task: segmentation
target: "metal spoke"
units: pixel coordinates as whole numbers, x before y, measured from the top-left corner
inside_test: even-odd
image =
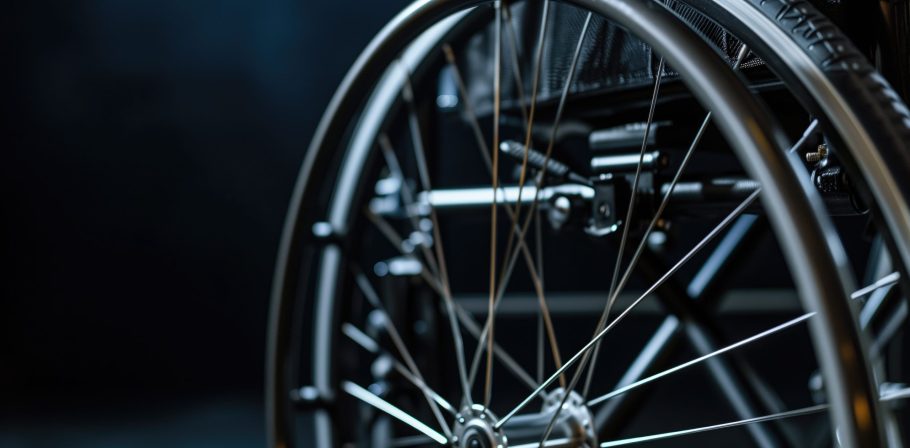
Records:
[[[538,383],[543,381],[544,369],[544,324],[542,314],[538,312],[537,319],[537,374],[536,379]],[[540,212],[538,209],[535,213],[535,250],[537,257],[537,263],[536,263],[541,284],[544,284],[543,244]]]
[[[665,316],[661,324],[625,371],[623,375],[617,382],[616,387],[620,387],[633,382],[657,368],[654,366],[663,362],[667,364],[672,350],[676,348],[678,339],[679,330],[682,325],[681,321],[673,315]],[[604,439],[604,430],[607,423],[612,433],[618,433],[620,428],[624,428],[633,415],[632,411],[625,408],[639,405],[643,399],[640,393],[648,390],[639,390],[638,394],[632,393],[621,396],[609,402],[594,414],[594,426],[599,438]],[[629,403],[634,400],[634,404]]]
[[[490,174],[492,175],[492,161],[489,148],[483,135],[476,113],[475,113],[463,79],[458,68],[454,52],[448,44],[443,44],[442,49],[447,62],[452,69],[453,77],[458,90],[463,99],[463,103],[462,110],[471,129],[481,155],[482,160],[484,161]]]
[[[873,357],[879,357],[887,346],[903,327],[910,311],[905,300],[901,300],[898,304],[890,313],[875,336],[869,350]]]
[[[619,295],[623,290],[631,275],[632,271],[645,248],[650,234],[660,218],[679,179],[704,132],[710,120],[711,114],[710,111],[705,118],[686,154],[655,214],[648,226],[633,256],[618,285],[611,286],[607,304],[604,310],[597,327],[597,332],[606,324],[609,314]],[[599,343],[593,350],[591,363],[589,366],[582,396],[587,398],[599,355]],[[618,269],[621,256],[621,250],[616,265]],[[613,271],[615,275],[619,271]]]
[[[733,252],[735,247],[739,247],[742,243],[743,234],[751,228],[756,219],[754,216],[742,216],[731,231],[735,238],[729,239],[730,235],[723,240],[699,272],[694,276],[687,289],[688,295],[694,298],[715,297],[716,281],[718,277],[718,268],[728,260]],[[668,316],[656,334],[652,337],[643,353],[648,353],[653,357],[660,353],[665,357],[668,348],[676,339],[672,330],[678,327],[679,322],[674,316]],[[642,364],[630,368],[617,386],[623,386],[632,382],[644,374],[644,370],[654,360],[650,357],[640,357],[636,362]],[[796,143],[791,146],[789,152],[794,152],[804,144],[818,126],[818,120],[812,120]],[[618,410],[611,404],[598,413],[597,422],[604,422]],[[767,403],[768,398],[763,394],[763,398]]]
[[[397,419],[407,425],[429,437],[441,445],[446,445],[449,439],[444,435],[439,433],[409,414],[405,412],[366,389],[350,381],[343,381],[342,384],[344,391],[356,398]]]
[[[517,222],[520,216],[521,196],[526,177],[529,145],[536,103],[537,85],[539,81],[540,64],[548,15],[548,1],[544,1],[532,89],[531,109],[526,122],[526,137],[528,141],[525,147],[518,190],[518,200],[513,210],[506,206],[506,211],[512,223],[505,254],[514,254],[503,259],[504,268],[498,282],[502,285],[493,301],[493,305],[488,317],[488,322],[495,317],[495,311],[513,271],[518,254],[512,252],[514,237],[518,228]],[[561,364],[558,346],[544,295],[542,286],[539,281],[533,262],[523,237],[523,230],[516,249],[522,251],[537,294],[555,363],[558,368]],[[449,64],[453,69],[454,77],[465,103],[464,109],[472,128],[484,161],[492,175],[493,167],[490,158],[490,149],[486,147],[478,121],[471,106],[467,92],[457,67],[453,53],[450,47],[444,45],[443,49]],[[472,363],[469,384],[473,385],[476,371],[485,341],[489,339],[489,325],[485,326]],[[513,57],[514,70],[522,104],[523,96],[517,63],[517,58]],[[536,208],[536,195],[531,207],[531,214]],[[498,147],[494,145],[492,153],[498,154]],[[494,180],[494,198],[497,184]],[[563,383],[565,378],[559,378]]]
[[[387,135],[384,132],[378,139],[379,144],[387,165],[391,172],[400,181],[400,195],[406,206],[406,210],[416,203],[413,193],[405,178],[404,173],[392,147],[391,143]],[[426,244],[419,244],[420,248],[427,263],[434,275],[439,276],[439,271],[436,262],[429,248]],[[420,231],[420,226],[416,215],[406,212],[415,231]]]
[[[654,227],[668,203],[671,194],[695,147],[699,142],[712,115],[709,110],[704,120],[671,183],[657,211],[648,226],[617,288],[611,285],[611,293],[606,307],[597,328],[605,324],[613,303],[624,288],[638,260],[646,246],[648,238]],[[817,119],[813,119],[796,142],[791,147],[788,152],[795,152],[805,143],[815,130],[819,123]],[[593,359],[589,369],[582,396],[586,397],[589,391],[595,367],[599,353],[599,344],[594,347]],[[732,70],[737,70],[749,52],[749,48],[744,44],[740,49],[736,60],[733,65]],[[614,282],[618,271],[623,247],[621,244],[614,273]]]
[[[464,111],[477,142],[477,146],[492,176],[492,163],[489,149],[483,137],[476,115],[468,98],[466,88],[458,70],[453,51],[445,44],[443,49],[449,64],[453,71],[453,75],[461,95],[465,98],[464,105]],[[528,267],[543,314],[549,316],[542,287],[539,283],[533,261],[523,237],[528,225],[524,225],[519,232],[518,246],[515,250],[520,250]],[[506,266],[499,280],[500,287],[494,305],[494,314],[501,296],[511,277],[518,254],[514,253],[511,249],[506,249],[507,256],[504,260]],[[473,385],[478,364],[484,348],[487,330],[485,326],[472,363],[469,385]],[[513,226],[513,230],[518,231],[518,218],[514,210],[508,206],[504,208]],[[551,324],[546,326],[551,347],[556,347],[555,336]],[[558,349],[554,353],[554,360],[558,367],[560,363]],[[536,195],[532,203],[529,214],[537,208]],[[512,248],[511,243],[507,247]]]
[[[515,208],[516,219],[520,218],[521,203],[520,198],[526,179],[530,147],[537,102],[537,96],[539,88],[540,73],[542,66],[543,51],[549,15],[549,0],[545,0],[542,7],[541,20],[538,33],[538,39],[533,69],[530,106],[525,133],[524,151],[519,178],[519,200]],[[513,227],[509,237],[509,247],[515,235]],[[495,146],[491,149],[495,152],[499,152],[498,146]],[[558,123],[558,112],[556,120]]]
[[[497,194],[499,183],[499,151],[495,150],[499,144],[500,119],[501,83],[502,12],[501,1],[495,1],[495,39],[496,45],[494,51],[494,94],[493,127],[492,180],[491,187],[493,194],[491,205],[489,273],[489,296],[487,326],[489,329],[487,339],[487,359],[484,389],[484,407],[488,409],[491,398],[493,355],[492,345],[495,337],[495,326],[494,299],[496,291],[496,266],[497,260],[496,256],[497,230]]]
[[[369,207],[365,207],[364,213],[368,219],[373,223],[384,237],[400,252],[404,255],[412,255],[406,251],[404,247],[404,242],[402,238],[386,220],[380,216],[372,212]]]
[[[879,289],[896,284],[900,278],[899,272],[893,272],[893,273],[886,275],[873,283],[856,291],[851,294],[851,299],[857,299],[866,296]]]
[[[367,300],[376,310],[382,314],[383,320],[383,324],[402,358],[403,358],[410,371],[421,383],[425,384],[425,381],[417,365],[406,346],[389,314],[380,300],[378,295],[365,275],[356,266],[352,265],[356,282],[359,288]],[[419,387],[445,434],[447,438],[451,438],[451,429],[443,418],[439,409],[428,388],[424,387]]]
[[[642,237],[640,242],[621,279],[617,284],[622,258],[630,227],[632,213],[637,195],[637,186],[641,168],[647,145],[649,131],[651,126],[659,88],[660,75],[663,69],[663,59],[662,57],[658,72],[646,127],[632,190],[632,196],[619,248],[609,291],[607,304],[598,323],[596,332],[603,328],[606,324],[615,301],[619,294],[625,287],[638,260],[647,244],[648,239],[666,207],[673,191],[700,141],[711,119],[711,110],[707,113],[672,180],[669,187],[658,208]],[[587,398],[599,354],[599,343],[594,348],[583,391],[582,396]],[[749,53],[748,46],[743,45],[740,49],[731,70],[736,71]]]
[[[815,130],[819,124],[818,119],[813,119],[807,127],[801,136],[791,147],[788,152],[796,152],[799,148],[803,146],[808,139]]]
[[[452,69],[453,76],[457,87],[463,98],[463,111],[472,130],[473,135],[477,144],[477,147],[491,177],[493,172],[492,165],[492,159],[490,153],[490,149],[487,145],[480,127],[479,121],[475,113],[471,102],[468,96],[467,90],[457,65],[453,50],[447,45],[443,45],[443,49],[447,62]],[[505,210],[511,222],[511,226],[518,226],[514,208],[506,206]],[[500,195],[506,197],[506,192],[500,184],[496,186]],[[533,266],[528,266],[533,275],[535,270]]]
[[[828,409],[829,405],[825,404],[813,406],[768,415],[712,425],[638,437],[617,440],[602,443],[600,446],[604,448],[640,443],[671,438],[705,432],[719,430],[761,422],[794,417],[822,412]]]
[[[562,117],[569,91],[574,77],[582,47],[593,16],[592,13],[588,13],[582,27],[563,87],[552,126],[547,148],[538,178],[534,199],[530,209],[517,236],[519,247],[512,253],[511,258],[517,257],[520,248],[527,247],[523,244],[529,226],[535,215],[542,183],[545,179],[548,163],[551,158],[559,123]],[[562,365],[561,358],[550,314],[542,293],[542,286],[539,278],[534,278],[535,288],[541,291],[538,295],[540,302],[543,321],[549,337],[552,352],[557,369],[561,371]],[[530,145],[530,128],[526,136],[525,149],[525,165]],[[564,374],[560,374],[559,379],[562,387],[566,386]],[[524,250],[524,255],[531,263],[529,251]],[[533,120],[534,103],[532,102],[530,119]],[[520,205],[521,185],[519,185],[519,200],[518,205]],[[503,285],[508,284],[508,279],[504,279]],[[510,232],[510,242],[512,236]]]
[[[518,101],[523,121],[525,128],[529,127],[528,112],[524,101],[523,82],[521,76],[519,60],[518,40],[512,20],[510,6],[506,2],[503,6],[503,17],[507,25],[509,37],[511,61]]]
[[[602,339],[608,332],[626,316],[645,298],[653,292],[671,276],[675,273],[709,243],[750,206],[759,196],[761,189],[759,188],[743,201],[672,267],[621,313],[561,367],[536,388],[532,395],[528,397],[497,422],[494,427],[499,428],[519,411],[529,404],[535,395],[550,385],[558,376],[588,353],[598,341]]]
[[[537,384],[531,376],[521,367],[519,363],[498,344],[494,342],[493,346],[496,353],[496,358],[506,366],[514,375],[528,386],[533,391],[533,395],[542,398],[546,398],[545,393],[541,390],[536,390]],[[456,303],[456,310],[458,318],[467,331],[480,341],[481,339],[481,330],[478,324],[463,307]]]
[[[367,208],[365,212],[367,216],[377,227],[384,236],[403,254],[408,255],[403,249],[402,239],[388,222]],[[519,368],[517,363],[498,346],[495,352],[497,356],[505,356],[503,363],[532,389],[538,384]],[[466,99],[465,104],[466,110],[471,111],[468,115],[473,119],[469,120],[474,123],[475,135],[479,137],[480,148],[488,167],[492,173],[490,156],[486,150],[486,145],[479,130],[479,125],[470,105]],[[478,348],[476,352],[469,377],[469,388],[473,385],[479,363],[479,359],[483,351],[486,328],[485,326],[483,335],[474,334],[478,339]],[[425,279],[441,296],[446,295],[438,279],[430,278],[429,274],[425,268],[421,274]],[[453,67],[455,76],[459,84],[463,86],[460,80],[460,76],[454,63],[454,58],[449,48],[446,53],[451,56],[450,61]],[[511,209],[506,206],[506,211],[515,226],[515,219]],[[413,197],[404,200],[409,201],[405,208],[410,208],[414,205]],[[432,261],[433,257],[425,253],[425,257],[428,261]],[[536,275],[533,265],[529,265],[532,275]],[[497,297],[501,298],[503,291],[499,291]],[[462,96],[466,94],[462,86]],[[514,267],[514,263],[509,268],[509,272]],[[394,162],[394,153],[390,154]],[[504,194],[500,186],[500,194]],[[415,223],[415,231],[419,229]],[[433,273],[438,277],[438,271]],[[455,306],[460,307],[456,302]]]
[[[887,391],[880,396],[880,401],[890,401],[899,400],[907,398],[910,398],[910,387],[903,387],[903,388],[892,390]]]
[[[866,328],[883,312],[889,308],[894,308],[888,303],[894,301],[893,297],[898,297],[893,290],[892,285],[884,285],[868,293],[868,297],[862,306],[858,317],[861,328]],[[862,297],[858,294],[857,298]]]
[[[494,342],[494,349],[496,356],[517,378],[527,385],[533,391],[538,384],[503,348]],[[381,217],[372,212],[367,208],[364,212],[372,222],[385,231],[380,232],[403,255],[408,255],[401,246],[401,238],[389,224]],[[458,320],[465,329],[477,339],[481,341],[481,332],[480,327],[474,319],[465,311],[461,305],[453,301],[453,306]],[[423,262],[420,262],[422,267],[420,274],[424,280],[438,295],[443,296],[444,290],[438,279],[433,277]],[[541,392],[536,393],[545,399],[545,395]]]
[[[615,299],[614,293],[617,288],[622,257],[625,246],[628,240],[632,217],[634,216],[634,211],[638,196],[637,192],[646,149],[648,144],[648,136],[652,125],[658,99],[662,76],[665,64],[665,60],[661,56],[656,74],[647,120],[640,150],[639,159],[636,169],[631,188],[631,196],[624,225],[610,287],[608,294],[610,299]],[[710,117],[710,111],[695,140],[699,140],[702,133]],[[609,300],[604,315],[607,315],[612,304],[612,300]],[[677,178],[681,171],[677,170]],[[687,153],[685,162],[690,154]],[[695,145],[690,146],[690,151]],[[669,193],[665,197],[669,197]]]
[[[549,448],[572,448],[578,446],[577,441],[572,439],[566,438],[560,438],[543,442],[543,445],[537,442],[518,445],[511,445],[510,448],[538,448],[542,446]]]
[[[548,338],[550,342],[551,350],[554,350],[554,360],[557,366],[561,364],[557,345],[556,344],[555,333],[549,311],[544,294],[543,285],[533,265],[534,262],[523,238],[519,243],[522,254],[529,269],[533,286],[535,290],[535,295],[537,299],[541,317],[547,330]],[[517,257],[511,257],[509,265],[505,268],[505,279],[500,281],[499,286],[494,303],[493,311],[494,315],[498,309],[504,295],[510,277],[517,261]],[[484,345],[482,341],[486,340],[489,327],[485,326],[480,337],[481,342],[478,347],[475,353],[470,374],[470,380],[472,384],[476,374],[476,370]],[[536,208],[532,206],[531,211],[533,212]]]
[[[859,315],[859,323],[861,328],[870,329],[874,321],[876,329],[869,352],[874,359],[880,359],[888,345],[904,326],[904,322],[909,314],[907,302],[895,287],[899,283],[900,277],[899,272],[894,272],[880,277],[869,285],[858,290],[851,294],[852,300],[864,299]],[[880,257],[874,272],[870,272],[867,278],[873,278],[880,275],[891,268],[887,255]],[[881,251],[881,239],[877,238],[873,251]]]
[[[525,109],[523,86],[518,58],[517,35],[511,20],[511,12],[507,3],[504,11],[510,35],[511,57],[512,67],[520,110],[522,114],[524,129],[529,139],[533,126],[533,113],[536,108],[536,104],[545,32],[548,20],[549,0],[544,4],[539,34],[532,81],[531,114]],[[520,216],[522,194],[525,182],[530,151],[530,145],[525,145],[522,157],[522,163],[516,203],[514,210],[509,212],[512,223],[510,230],[505,254],[511,254],[513,245],[515,233],[518,228],[517,222]],[[515,265],[515,259],[510,260],[507,256],[503,261],[504,268],[499,280],[502,285],[507,285]],[[546,309],[546,302],[543,293],[542,281],[534,278],[535,287],[540,305],[540,325],[543,326],[543,315]],[[532,277],[537,275],[533,264],[526,255],[526,262]],[[553,357],[557,367],[560,362],[558,351]],[[519,241],[522,251],[527,252],[524,240]],[[498,297],[491,314],[495,315],[498,303]],[[493,152],[499,152],[498,144],[493,144]],[[552,336],[551,341],[555,346],[555,334],[549,332]],[[531,213],[535,210],[537,206],[532,206]],[[479,350],[475,355],[475,359],[480,354]],[[503,294],[506,287],[502,287]],[[487,337],[485,332],[483,337]]]
[[[592,19],[592,13],[588,13],[579,35],[574,54],[570,63],[556,111],[549,138],[547,147],[538,178],[534,197],[531,208],[517,237],[519,241],[523,241],[529,223],[533,217],[542,184],[545,180],[547,170],[552,153],[558,128],[562,117],[570,88],[574,79],[575,72],[583,44]],[[531,144],[532,129],[535,110],[543,46],[547,20],[548,2],[545,2],[535,64],[535,71],[532,86],[532,95],[531,108],[529,114],[529,123],[525,138],[521,173],[519,181],[518,200],[516,207],[516,216],[520,218],[520,211],[522,189],[525,183],[528,160]],[[510,247],[516,229],[513,228],[509,238]],[[517,249],[512,256],[518,256]]]
[[[442,48],[451,69],[455,82],[461,95],[465,99],[463,107],[464,113],[473,132],[481,157],[486,164],[492,178],[493,170],[493,164],[489,149],[480,129],[480,123],[468,98],[468,93],[463,81],[451,47],[444,44]],[[486,335],[489,327],[485,326],[479,337],[478,342],[471,365],[468,382],[469,386],[473,386],[480,360],[485,346]],[[509,205],[505,206],[506,213],[514,226],[518,225],[514,211]],[[528,267],[532,280],[537,276],[536,269],[529,263]],[[515,266],[513,261],[506,270],[506,275],[510,275]],[[494,313],[502,294],[498,293],[493,307]],[[527,245],[521,240],[520,245],[523,251],[527,252]],[[500,290],[506,283],[500,280]]]
[[[499,281],[503,285],[507,285],[516,259],[518,255],[517,251],[522,251],[528,265],[537,294],[555,363],[558,368],[561,364],[558,346],[543,291],[533,266],[533,261],[524,242],[524,235],[527,229],[527,223],[521,229],[518,246],[513,253],[512,248],[516,232],[518,228],[515,223],[520,218],[521,196],[526,178],[528,157],[533,124],[533,119],[536,108],[536,100],[543,47],[548,15],[549,2],[545,0],[542,14],[532,88],[532,96],[530,110],[527,121],[526,139],[518,190],[519,199],[516,204],[514,212],[507,208],[512,224],[507,245],[506,254],[513,254],[503,260],[504,266],[510,266],[504,269]],[[459,88],[463,97],[468,98],[466,90],[456,67],[453,71]],[[474,115],[472,122],[475,135],[479,143],[479,147],[485,146]],[[449,47],[443,47],[450,64],[455,67],[454,55]],[[537,195],[531,206],[529,217],[536,208]],[[482,342],[475,354],[475,365],[482,349]],[[490,315],[495,316],[495,302],[499,301],[494,299],[494,305]],[[558,122],[562,107],[560,106],[556,120]],[[488,160],[487,150],[483,150],[484,158]],[[466,100],[466,111],[472,111]],[[488,338],[486,327],[482,337]],[[498,147],[493,147],[493,152],[498,154]],[[471,378],[473,378],[474,365],[472,366]],[[570,77],[575,65],[573,61]],[[565,380],[561,376],[560,381],[564,384]],[[505,291],[501,286],[500,290]]]
[[[643,139],[641,147],[639,159],[631,188],[631,197],[623,230],[614,271],[608,296],[613,299],[620,265],[625,245],[627,241],[636,202],[638,187],[650,130],[653,120],[659,92],[665,61],[661,56],[658,66]],[[557,407],[544,432],[540,444],[541,448],[548,438],[561,411],[569,395],[568,391],[573,390],[580,378],[589,359],[589,354],[586,353],[574,375],[560,403]],[[613,304],[609,301],[595,330],[595,335],[605,324],[609,309]],[[595,345],[594,354],[599,350],[599,342]],[[592,17],[589,12],[587,21]],[[548,148],[547,156],[549,156],[550,148]],[[589,370],[589,380],[592,374]],[[553,143],[551,137],[550,146]]]
[[[750,344],[763,338],[777,333],[809,319],[817,313],[810,312],[762,332],[712,352],[658,373],[634,382],[590,401],[586,405],[591,406],[599,404],[611,398],[666,376],[743,346]]]
[[[430,205],[430,214],[433,226],[434,247],[436,252],[436,257],[439,268],[439,275],[443,288],[443,297],[448,313],[448,317],[455,347],[455,352],[459,376],[464,396],[464,400],[469,404],[473,403],[467,379],[467,369],[465,360],[463,339],[455,318],[454,308],[445,260],[438,217],[435,208]],[[402,96],[407,106],[410,128],[414,143],[414,150],[417,161],[419,175],[423,189],[427,191],[432,191],[428,166],[420,132],[420,125],[415,108],[413,91],[410,80],[410,76],[406,69],[402,67],[406,74],[402,92]]]
[[[447,401],[429,387],[423,380],[412,373],[408,368],[386,351],[381,349],[377,341],[352,324],[345,322],[342,326],[342,331],[348,338],[367,351],[375,355],[383,354],[389,357],[392,361],[394,369],[425,394],[429,396],[443,409],[450,413],[453,417],[457,415],[457,410]]]
[[[492,311],[489,311],[487,323],[484,327],[481,333],[479,343],[475,351],[469,374],[469,383],[473,384],[479,364],[480,358],[485,348],[485,342],[488,338],[489,326],[489,314],[495,314],[499,307],[499,304],[504,294],[506,283],[500,282],[493,304]],[[514,258],[505,269],[506,276],[510,276],[515,267],[518,258]],[[532,265],[528,267],[532,270],[532,277],[536,277],[536,268]]]
[[[434,441],[426,436],[419,435],[417,436],[402,437],[394,439],[389,442],[389,447],[400,448],[420,446],[424,446]]]
[[[677,183],[682,172],[692,151],[700,140],[705,128],[711,117],[710,111],[704,121],[686,155],[680,168],[677,172],[657,212],[649,225],[629,266],[626,270],[619,287],[614,289],[611,284],[611,293],[608,305],[602,318],[602,323],[598,323],[598,328],[605,324],[609,313],[610,302],[615,301],[614,294],[618,295],[624,287],[638,258],[641,254],[646,244],[648,235],[653,229],[658,219],[666,206],[673,188]],[[757,196],[760,190],[756,190],[753,194],[748,197],[738,208],[707,236],[693,251],[715,235],[717,231],[729,224],[730,219],[742,213],[748,205],[752,203]],[[813,120],[800,139],[790,148],[790,152],[796,151],[805,141],[818,124],[818,120]],[[605,330],[600,332],[595,339],[600,339],[605,333],[644,297],[641,297],[628,308]],[[733,68],[737,69],[745,57],[748,53],[748,48],[744,46],[740,50],[739,54]],[[581,364],[572,380],[569,390],[573,389],[588,357],[582,358]],[[560,404],[552,421],[544,435],[544,441],[552,429],[552,425],[559,412],[562,408],[562,404]],[[678,262],[672,269],[657,281],[661,283],[681,265]],[[593,369],[588,371],[588,377],[585,388],[587,389],[590,385],[590,380],[593,373]],[[618,273],[619,261],[618,257],[616,268],[614,274],[614,282],[616,278],[615,274]],[[694,253],[691,251],[681,262]],[[596,350],[599,343],[595,343],[595,350]],[[622,253],[622,247],[620,250],[620,258]],[[634,187],[633,189],[633,199],[634,197]],[[565,396],[562,401],[565,402]]]
[[[739,420],[786,410],[786,406],[738,353],[730,353],[731,356],[716,356],[706,360],[703,366]],[[728,344],[720,337],[722,330],[711,319],[709,310],[698,306],[690,295],[684,292],[685,287],[671,277],[654,293],[659,302],[678,319],[683,327],[681,332],[697,356],[709,354]],[[745,428],[757,447],[772,448],[787,443],[796,444],[799,437],[789,431],[785,421],[774,423],[774,429],[765,424],[751,425]],[[653,251],[646,250],[642,256],[638,267],[644,279],[649,282],[659,277],[667,269]],[[642,390],[632,390],[611,399],[604,408],[612,408],[612,401],[620,402],[628,396],[640,395]],[[673,365],[666,359],[667,365],[652,370],[643,376],[651,375]],[[731,233],[730,229],[715,248],[724,242]]]

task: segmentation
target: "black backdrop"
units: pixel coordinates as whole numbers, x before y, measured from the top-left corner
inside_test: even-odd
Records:
[[[275,0],[268,2],[229,0],[131,0],[55,2],[33,1],[6,4],[2,17],[4,89],[0,170],[3,198],[0,234],[4,266],[0,280],[0,399],[7,439],[27,447],[41,444],[20,431],[27,426],[50,428],[75,414],[92,416],[92,406],[115,403],[121,418],[143,409],[243,393],[251,397],[254,433],[261,433],[260,409],[266,317],[273,262],[287,203],[306,145],[330,96],[356,55],[405,2]]]

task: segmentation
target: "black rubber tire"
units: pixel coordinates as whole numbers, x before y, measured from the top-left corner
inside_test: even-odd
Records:
[[[843,136],[842,144],[846,147],[848,168],[863,178],[864,199],[871,202],[872,198],[880,196],[885,188],[876,189],[875,182],[881,184],[890,183],[890,189],[900,191],[895,197],[910,197],[910,143],[910,111],[897,93],[875,69],[846,35],[827,17],[806,0],[679,0],[718,23],[748,45],[792,89],[803,90],[794,92],[804,100],[804,106],[817,112],[828,128],[846,134],[861,130],[863,135]],[[877,219],[888,228],[893,237],[889,242],[899,267],[907,273],[910,262],[910,213],[904,200],[872,204]],[[872,153],[881,159],[878,172],[863,161]],[[853,121],[850,125],[827,116],[834,109]],[[806,79],[822,80],[832,92],[822,92],[817,85],[807,85]],[[780,41],[773,41],[774,34],[787,37],[787,48],[781,48]]]

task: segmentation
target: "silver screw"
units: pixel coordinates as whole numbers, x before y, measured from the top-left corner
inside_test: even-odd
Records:
[[[806,153],[806,161],[810,163],[816,163],[827,157],[828,154],[826,145],[822,144],[817,147],[816,152],[812,152]]]

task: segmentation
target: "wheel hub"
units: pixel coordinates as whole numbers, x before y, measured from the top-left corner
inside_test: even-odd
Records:
[[[476,404],[462,410],[457,416],[454,431],[454,446],[460,448],[507,448],[508,442],[507,433],[513,435],[513,441],[520,444],[537,441],[544,432],[563,400],[565,399],[548,440],[553,441],[562,438],[562,446],[570,446],[580,448],[593,448],[598,446],[593,425],[593,417],[580,394],[573,391],[566,397],[565,389],[559,388],[547,394],[540,412],[515,417],[499,429],[493,428],[498,418],[483,406]]]
[[[494,429],[493,426],[497,419],[491,412],[480,405],[475,404],[465,409],[458,414],[454,431],[456,438],[456,446],[460,448],[504,448],[508,445],[506,438],[502,431]]]
[[[551,440],[560,437],[575,441],[577,445],[572,446],[593,448],[598,446],[593,425],[593,417],[582,396],[574,391],[570,391],[554,426],[553,435],[549,436]],[[563,388],[558,388],[547,395],[542,408],[542,414],[552,416],[564,398],[566,393]]]

